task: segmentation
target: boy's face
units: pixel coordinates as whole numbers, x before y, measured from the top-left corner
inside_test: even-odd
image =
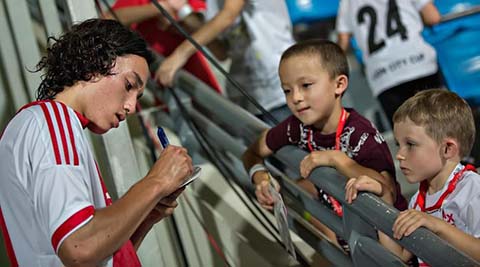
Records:
[[[318,59],[312,56],[304,55],[295,55],[281,61],[279,68],[279,74],[281,82],[285,95],[288,106],[294,115],[304,124],[317,126],[321,129],[328,120],[332,112],[335,105],[336,93],[336,80],[331,78],[329,74],[323,68]]]
[[[396,156],[397,160],[399,161],[401,170],[409,183],[417,183],[426,179],[430,180],[440,175],[443,166],[441,152],[441,146],[425,132],[425,127],[417,125],[408,118],[403,121],[394,123],[394,136],[399,146]]]
[[[136,55],[127,55],[116,58],[115,66],[112,69],[113,75],[102,76],[89,82],[84,91],[86,101],[83,101],[82,113],[90,122],[88,128],[95,133],[100,134],[104,133],[113,128],[118,127],[120,122],[126,118],[128,109],[128,114],[134,114],[137,100],[143,93],[149,73],[148,65],[144,58]]]

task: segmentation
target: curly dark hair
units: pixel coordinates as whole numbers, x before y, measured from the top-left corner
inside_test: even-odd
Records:
[[[71,86],[80,81],[88,81],[97,75],[112,75],[111,70],[114,66],[117,57],[131,54],[140,56],[146,59],[149,66],[153,61],[153,57],[144,40],[141,36],[125,27],[117,21],[100,19],[89,19],[79,24],[75,25],[67,32],[57,39],[53,37],[48,38],[49,43],[54,41],[47,49],[47,53],[36,66],[36,72],[43,70],[46,72],[42,76],[42,80],[37,91],[37,100],[53,99],[58,93],[63,91],[65,87]]]

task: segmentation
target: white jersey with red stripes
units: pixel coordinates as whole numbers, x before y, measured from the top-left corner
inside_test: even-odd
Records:
[[[466,171],[459,179],[454,190],[444,200],[440,208],[427,213],[429,214],[443,220],[464,232],[476,238],[480,238],[480,175],[471,171]],[[462,164],[458,164],[445,183],[444,188],[433,194],[426,194],[425,199],[425,207],[433,206],[439,200],[443,193],[447,190],[449,183],[457,172],[461,171],[464,167]],[[421,210],[416,203],[419,192],[417,191],[412,197],[409,204],[409,209],[414,209]],[[419,259],[420,266],[430,266],[420,259]]]
[[[87,139],[83,131],[82,117],[64,104],[53,101],[41,101],[31,103],[18,112],[9,123],[0,140],[0,168],[1,172],[0,187],[0,223],[3,229],[8,252],[13,266],[64,266],[56,254],[60,245],[70,234],[93,218],[95,209],[104,207],[111,201],[106,193]],[[113,266],[112,259],[105,261],[105,266]]]

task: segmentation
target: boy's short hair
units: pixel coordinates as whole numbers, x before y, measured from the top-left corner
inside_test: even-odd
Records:
[[[466,101],[453,92],[443,89],[431,89],[419,92],[410,98],[401,105],[394,114],[392,122],[397,123],[403,121],[408,118],[417,125],[425,127],[426,133],[439,144],[445,137],[455,138],[459,144],[460,148],[460,157],[468,156],[475,140],[475,125],[472,110]]]
[[[327,72],[332,79],[340,75],[345,75],[349,78],[349,69],[347,59],[342,49],[335,43],[328,40],[320,39],[312,39],[310,40],[302,41],[295,44],[288,48],[282,55],[280,62],[293,56],[305,55],[318,56],[320,63]]]
[[[44,71],[41,82],[37,91],[37,100],[52,99],[66,87],[74,85],[77,81],[89,81],[97,75],[111,75],[111,69],[114,67],[117,57],[128,55],[136,55],[142,57],[150,64],[153,62],[153,56],[143,38],[137,33],[124,26],[117,21],[100,19],[90,19],[75,25],[68,31],[58,38],[49,37],[49,46],[47,49],[47,53],[40,61],[37,66],[36,71]]]

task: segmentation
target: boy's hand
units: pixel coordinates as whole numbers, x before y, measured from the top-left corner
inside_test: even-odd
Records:
[[[400,239],[404,236],[408,236],[418,228],[422,226],[428,229],[437,234],[438,230],[438,226],[445,222],[443,220],[414,209],[409,209],[401,212],[394,223],[392,230],[393,230],[393,238]]]
[[[357,196],[359,191],[367,191],[375,194],[382,197],[383,193],[382,185],[374,179],[366,175],[362,175],[357,178],[352,178],[347,181],[345,188],[345,199],[350,205],[354,199],[355,200]]]
[[[270,192],[270,177],[267,171],[259,171],[254,174],[254,175],[253,179],[256,187],[255,192],[256,197],[258,202],[259,202],[262,207],[268,210],[273,210],[274,200]],[[275,188],[277,192],[281,189],[280,188],[277,183],[273,183],[276,185]]]
[[[319,166],[334,167],[333,160],[332,160],[339,151],[333,150],[329,150],[325,151],[314,151],[304,157],[300,164],[300,171],[301,175],[303,178],[307,178],[310,174],[312,170]],[[344,152],[339,152],[342,153]]]

